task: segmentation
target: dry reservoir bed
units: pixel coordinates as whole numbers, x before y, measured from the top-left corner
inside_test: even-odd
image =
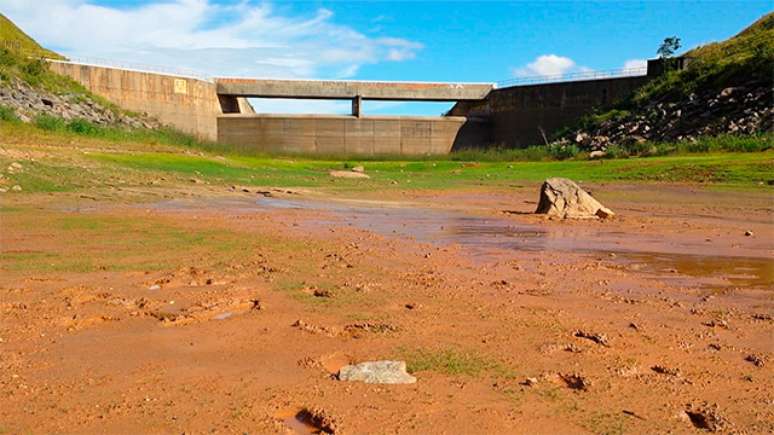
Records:
[[[772,218],[769,192],[714,191],[680,186],[605,185],[594,192],[619,215],[612,221],[560,222],[533,216],[536,189],[475,190],[378,195],[365,193],[354,199],[292,193],[266,198],[250,193],[218,194],[191,191],[181,199],[135,203],[37,195],[3,203],[0,262],[0,432],[224,432],[275,433],[303,431],[441,433],[599,433],[715,430],[760,433],[774,431]],[[405,360],[416,384],[377,385],[337,380],[335,374],[345,364],[384,359]]]

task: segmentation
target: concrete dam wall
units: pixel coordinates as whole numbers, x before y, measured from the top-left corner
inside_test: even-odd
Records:
[[[202,80],[195,78],[60,61],[50,61],[52,71],[72,78],[93,92],[128,110],[148,114],[173,127],[203,139],[246,150],[282,153],[306,153],[364,155],[412,155],[445,154],[454,150],[497,146],[511,148],[542,144],[560,129],[572,125],[585,115],[627,97],[650,79],[652,75],[518,86],[496,89],[490,84],[459,83],[382,82],[227,79]],[[352,99],[353,112],[352,116],[254,114],[247,97]],[[363,99],[457,101],[446,117],[405,116],[362,116],[360,107]]]
[[[213,141],[217,140],[217,117],[223,113],[221,107],[214,83],[193,78],[153,73],[59,61],[50,61],[50,67],[52,71],[69,77],[80,83],[90,91],[105,98],[127,110],[151,115],[163,123],[200,138]]]
[[[552,134],[565,127],[571,126],[593,110],[610,105],[625,98],[649,80],[649,76],[636,76],[508,87],[493,90],[484,100],[458,102],[448,113],[452,116],[463,116],[469,119],[462,131],[472,133],[460,138],[453,149],[475,148],[497,146],[508,148],[514,148],[545,144],[544,134],[549,140]]]
[[[463,117],[442,117],[372,116],[366,117],[327,115],[223,115],[218,118],[219,142],[244,150],[256,150],[264,152],[285,153],[362,155],[411,155],[448,154],[461,127],[467,120]]]

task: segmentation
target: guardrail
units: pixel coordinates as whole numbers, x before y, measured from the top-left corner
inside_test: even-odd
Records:
[[[154,65],[140,63],[121,61],[117,61],[88,57],[70,57],[66,60],[53,60],[49,59],[50,62],[60,62],[78,64],[100,67],[115,68],[140,72],[154,73],[182,77],[191,78],[206,81],[212,81],[212,77],[204,73],[192,69]]]
[[[562,82],[591,80],[623,77],[642,76],[647,75],[647,67],[639,67],[637,68],[631,68],[591,71],[553,75],[545,75],[521,77],[499,81],[497,83],[498,87],[505,87],[523,85]]]

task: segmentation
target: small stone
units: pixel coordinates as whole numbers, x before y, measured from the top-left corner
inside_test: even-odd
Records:
[[[233,316],[234,313],[232,312],[225,312],[214,316],[213,319],[214,320],[224,320],[229,318]]]
[[[359,165],[352,168],[352,171],[358,173],[365,173],[365,169],[364,166],[360,165]]]
[[[160,290],[161,286],[157,284],[155,284],[148,287],[148,290]]]
[[[579,374],[560,374],[559,376],[566,384],[570,388],[576,390],[580,390],[584,391],[587,390],[590,384],[589,380],[585,377]]]
[[[334,178],[362,179],[369,179],[370,177],[366,174],[357,172],[349,171],[340,171],[334,170],[329,172],[329,175]]]
[[[674,376],[676,377],[680,375],[680,373],[679,369],[667,367],[662,365],[655,365],[650,368],[655,372],[661,374],[670,376]]]
[[[19,185],[14,185],[11,189],[12,191],[17,192],[21,192],[23,190],[21,186]]]
[[[609,340],[605,334],[591,332],[579,330],[574,333],[575,338],[576,337],[588,339],[596,343],[606,347],[610,347]]]
[[[716,432],[726,430],[731,425],[724,417],[719,414],[717,405],[711,406],[705,403],[700,405],[689,405],[685,412],[689,418],[690,422],[697,428],[706,430],[712,432]]]
[[[751,231],[747,230],[748,231],[745,231],[744,235],[748,237],[752,236],[755,234]]]
[[[372,384],[412,384],[416,382],[416,378],[407,373],[406,368],[406,363],[403,361],[386,361],[377,361],[365,362],[354,365],[348,365],[341,368],[338,374],[338,379],[344,381],[357,381]]]
[[[526,378],[521,384],[527,386],[533,386],[537,384],[538,383],[538,379],[533,377],[528,377],[530,378]]]
[[[763,367],[765,364],[765,360],[763,356],[758,355],[754,354],[749,354],[751,355],[746,356],[745,360],[752,363],[756,366],[759,367]]]

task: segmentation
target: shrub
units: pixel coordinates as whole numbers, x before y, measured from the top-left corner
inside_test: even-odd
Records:
[[[35,125],[39,128],[44,130],[55,131],[59,131],[66,130],[67,125],[63,119],[49,115],[38,115],[35,119]]]
[[[77,134],[84,135],[93,136],[98,134],[100,130],[99,127],[88,121],[84,119],[77,119],[72,121],[67,124],[67,129]]]
[[[25,73],[30,76],[39,76],[43,74],[47,69],[47,64],[43,61],[39,59],[35,59],[27,63],[23,68]]]
[[[12,108],[6,106],[0,105],[0,121],[11,122],[19,122],[20,120]]]
[[[582,152],[577,145],[569,143],[554,143],[546,146],[547,153],[553,158],[559,160],[564,160],[575,157],[577,155]]]
[[[631,155],[625,148],[617,144],[612,144],[607,147],[606,153],[607,151],[606,157],[614,159],[623,158],[627,158]]]

